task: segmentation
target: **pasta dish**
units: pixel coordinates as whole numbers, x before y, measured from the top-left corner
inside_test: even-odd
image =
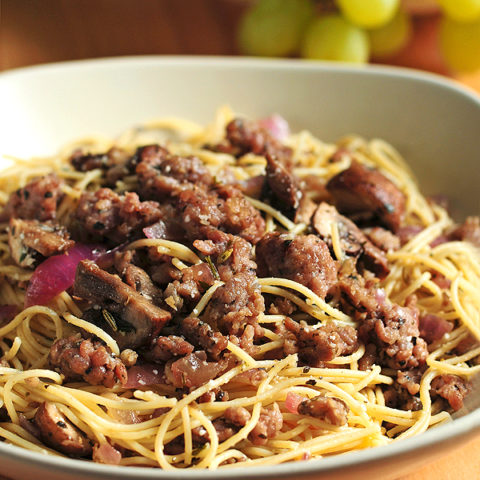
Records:
[[[306,131],[292,134],[286,121],[277,115],[259,120],[245,119],[224,106],[206,128],[186,120],[167,118],[132,128],[113,140],[94,136],[69,145],[52,158],[13,161],[15,165],[0,171],[0,439],[32,451],[118,465],[167,468],[230,468],[308,460],[396,442],[448,421],[471,390],[470,379],[480,368],[480,222],[477,216],[455,224],[443,197],[423,197],[403,157],[384,141],[348,136],[334,144],[324,143]]]

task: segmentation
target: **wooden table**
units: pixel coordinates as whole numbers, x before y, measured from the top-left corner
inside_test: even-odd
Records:
[[[203,54],[226,55],[236,54],[234,33],[239,17],[248,4],[249,0],[142,0],[138,2],[131,0],[2,0],[2,27],[0,31],[0,70],[41,63],[95,57],[142,54]],[[480,438],[466,446],[410,475],[402,477],[397,480],[480,480]],[[457,77],[463,83],[480,91],[480,73]]]

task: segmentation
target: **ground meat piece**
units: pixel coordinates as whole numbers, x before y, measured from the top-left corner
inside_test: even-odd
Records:
[[[333,253],[332,228],[332,223],[337,225],[339,237],[339,241],[342,252],[348,256],[359,258],[366,268],[376,273],[380,278],[384,278],[389,272],[388,262],[386,256],[381,250],[371,243],[364,233],[350,220],[344,216],[338,213],[335,207],[323,201],[318,207],[313,217],[312,223],[314,229],[327,244]]]
[[[142,229],[159,221],[163,216],[163,212],[158,203],[154,202],[140,202],[137,193],[127,192],[124,196],[120,196],[110,189],[103,188],[93,192],[84,192],[81,197],[75,215],[77,223],[76,228],[80,236],[88,233],[91,238],[98,241],[107,241],[116,246],[137,235],[141,234]]]
[[[82,379],[88,383],[94,385],[102,384],[108,388],[112,388],[118,379],[123,385],[127,379],[127,373],[124,365],[119,358],[115,357],[109,348],[105,346],[99,341],[88,339],[82,339],[80,335],[76,335],[61,339],[55,341],[50,350],[49,357],[50,365],[64,375],[67,381],[73,381]]]
[[[214,192],[208,192],[199,187],[195,187],[182,191],[178,196],[177,205],[183,228],[185,229],[187,237],[192,240],[205,238],[205,232],[210,230],[212,227],[219,228],[225,222],[226,216],[223,210],[224,201],[217,196]]]
[[[117,272],[121,275],[125,282],[133,288],[144,297],[156,305],[160,305],[162,301],[162,293],[160,289],[156,287],[146,271],[133,263],[133,251],[128,250],[125,252],[116,252],[114,260]]]
[[[324,363],[342,355],[349,355],[357,350],[358,344],[356,331],[353,327],[347,326],[338,326],[332,323],[316,328],[310,327],[304,324],[299,324],[288,317],[285,321],[285,327],[296,336],[299,358],[308,365],[314,367],[322,367]]]
[[[256,258],[259,276],[268,276],[281,277],[296,281],[308,287],[323,299],[334,284],[337,278],[337,267],[329,252],[328,246],[320,239],[314,235],[305,235],[293,237],[288,234],[282,234],[274,232],[265,235],[256,247]]]
[[[101,327],[117,340],[120,348],[135,348],[145,343],[151,335],[155,336],[171,318],[170,313],[154,305],[131,287],[120,280],[120,278],[101,269],[92,261],[85,260],[78,264],[74,285],[74,294],[88,301],[102,311],[105,321],[101,322]],[[113,318],[115,325],[112,326],[112,321],[108,322],[109,316]]]
[[[194,245],[204,256],[209,256],[216,267],[221,280],[226,282],[231,279],[233,275],[240,273],[252,273],[256,270],[257,264],[253,261],[252,250],[252,245],[242,238],[216,230],[212,230],[207,233],[208,240],[195,240]]]
[[[424,365],[428,355],[427,344],[420,336],[418,325],[418,310],[408,307],[401,307],[394,305],[390,308],[383,309],[383,316],[375,321],[375,334],[380,341],[385,343],[385,353],[390,357],[389,364],[392,368],[400,369],[413,368]]]
[[[377,226],[378,227],[368,228],[363,231],[367,236],[370,241],[377,247],[386,252],[398,250],[401,246],[401,242],[399,237],[388,230]]]
[[[399,370],[410,369],[424,365],[428,355],[427,344],[420,334],[418,324],[418,310],[410,306],[401,307],[397,305],[385,305],[372,312],[368,313],[360,320],[359,337],[366,343],[374,342],[378,347],[384,363],[392,368]]]
[[[458,376],[449,374],[445,374],[437,377],[431,382],[431,391],[435,394],[447,400],[451,408],[456,411],[462,408],[464,399],[472,389],[471,384],[467,381]]]
[[[288,316],[292,315],[297,309],[297,306],[291,301],[283,297],[273,297],[273,301],[270,305],[268,310],[269,314],[275,315],[278,314]]]
[[[111,149],[104,153],[95,154],[85,153],[81,150],[76,150],[71,156],[70,161],[76,170],[84,172],[96,169],[102,170],[105,178],[104,184],[113,187],[117,181],[134,172],[134,163],[127,152],[116,147],[112,147]]]
[[[347,259],[343,263],[338,275],[338,280],[336,287],[346,301],[358,312],[365,312],[369,315],[373,315],[377,309],[384,305],[385,299],[379,302],[378,295],[378,290],[372,285],[361,275],[357,272],[355,262],[351,259]]]
[[[347,301],[354,309],[354,315],[360,323],[358,330],[359,337],[365,344],[372,343],[378,347],[378,355],[381,359],[381,364],[386,364],[392,368],[401,370],[415,368],[424,364],[428,354],[427,345],[424,339],[420,337],[419,324],[419,313],[414,304],[416,300],[413,296],[409,298],[405,306],[403,307],[385,302],[383,291],[377,289],[345,263],[340,273],[337,287]]]
[[[284,145],[271,134],[268,130],[261,127],[258,123],[240,118],[236,118],[227,124],[226,129],[226,143],[219,146],[218,150],[227,152],[239,157],[250,152],[256,155],[266,156],[267,154],[280,160],[288,166],[291,164],[292,150]]]
[[[357,161],[353,160],[350,167],[333,177],[327,184],[327,189],[334,198],[336,206],[342,213],[367,215],[372,218],[376,218],[386,227],[394,231],[398,230],[403,222],[405,214],[406,204],[405,196],[393,183],[377,170],[368,168]]]
[[[255,445],[265,445],[270,438],[274,438],[279,430],[280,431],[283,425],[283,418],[278,404],[274,403],[271,409],[262,408],[261,411],[259,420],[247,438]]]
[[[215,190],[219,197],[224,200],[224,204],[222,208],[225,218],[222,224],[222,229],[231,234],[237,235],[254,244],[258,242],[265,232],[265,222],[259,211],[248,202],[240,190],[229,184],[224,186],[218,186]]]
[[[415,395],[419,392],[420,388],[420,383],[425,367],[420,369],[414,369],[406,371],[401,371],[397,372],[397,383],[401,386],[407,390],[410,395]]]
[[[160,362],[165,362],[176,357],[182,357],[193,352],[194,346],[181,337],[173,335],[167,336],[160,336],[154,339],[150,348],[149,351],[144,353],[144,357],[149,361]]]
[[[188,317],[181,322],[181,330],[185,337],[197,346],[206,351],[209,356],[214,360],[218,360],[227,347],[228,339],[219,332],[214,331],[208,324],[195,317]]]
[[[38,178],[32,181],[25,186],[12,193],[1,215],[2,218],[19,218],[27,220],[36,220],[43,221],[55,219],[57,206],[63,195],[62,188],[64,182],[54,174],[51,174],[46,176]]]
[[[69,456],[78,457],[86,457],[91,455],[92,451],[92,444],[86,435],[75,426],[60,412],[55,404],[51,402],[43,402],[39,407],[35,415],[34,420],[39,430],[42,441],[54,449]]]
[[[236,426],[241,427],[245,426],[248,421],[250,420],[251,416],[250,412],[246,409],[242,407],[229,407],[224,413],[224,419],[231,424]]]
[[[480,217],[471,216],[467,218],[463,224],[459,226],[455,229],[449,234],[449,239],[454,240],[461,240],[470,242],[475,246],[480,248]]]
[[[340,399],[332,397],[326,397],[322,394],[311,399],[308,399],[302,402],[298,407],[298,413],[302,415],[306,415],[321,419],[323,421],[332,425],[341,426],[346,424],[348,420],[347,416],[348,416],[349,409],[346,403]]]
[[[214,278],[211,270],[207,263],[200,264],[185,268],[180,271],[181,279],[173,282],[169,290],[170,295],[183,297],[186,300],[197,302],[208,288],[214,284]]]
[[[139,191],[142,198],[160,201],[165,200],[186,188],[190,188],[194,185],[199,186],[209,186],[212,182],[212,177],[209,171],[199,159],[195,157],[181,157],[176,155],[172,155],[168,150],[158,145],[150,145],[139,148],[137,152],[139,162],[136,168],[136,172],[139,183]]]
[[[256,280],[255,276],[247,273],[239,273],[228,280],[216,290],[207,306],[205,312],[202,316],[202,320],[211,325],[214,330],[218,330],[225,334],[240,336],[243,332],[247,324],[257,324],[256,320],[259,314],[263,312],[265,307],[263,298],[260,291],[260,287]]]
[[[217,433],[220,443],[222,443],[233,435],[250,420],[251,416],[248,410],[242,407],[229,407],[224,413],[223,418],[218,418],[213,421],[213,425]],[[204,444],[210,441],[206,429],[202,426],[192,429],[192,437],[194,442],[198,444]]]
[[[30,267],[34,265],[36,260],[65,252],[75,245],[73,241],[69,239],[69,234],[66,229],[50,221],[40,222],[36,220],[23,220],[11,218],[9,227],[8,238],[11,255],[15,262],[22,267]]]
[[[263,368],[252,368],[241,373],[237,375],[234,379],[235,382],[253,386],[257,386],[268,376],[266,372]]]

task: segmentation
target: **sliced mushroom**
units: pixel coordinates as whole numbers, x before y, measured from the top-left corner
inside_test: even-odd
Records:
[[[45,402],[40,405],[35,415],[34,420],[40,431],[41,439],[49,446],[58,451],[70,456],[81,457],[86,457],[92,455],[92,444],[86,435],[75,426],[62,414],[54,403],[49,402]]]

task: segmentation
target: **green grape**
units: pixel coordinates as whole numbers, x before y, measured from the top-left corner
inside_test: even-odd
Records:
[[[259,0],[245,15],[240,22],[238,34],[238,42],[240,50],[243,54],[263,56],[287,56],[298,52],[299,47],[304,29],[314,14],[313,0]]]
[[[439,2],[446,15],[453,20],[460,22],[469,22],[474,21],[480,18],[480,0],[439,0]]]
[[[401,8],[399,10],[393,19],[384,26],[377,29],[373,29],[368,32],[370,40],[371,53],[373,57],[379,58],[395,54],[401,50],[408,42],[411,36],[412,28],[410,17]]]
[[[389,22],[393,17],[398,9],[400,0],[337,0],[337,2],[343,15],[350,21],[356,25],[365,28],[378,28]]]
[[[360,63],[364,63],[368,60],[369,54],[369,41],[367,33],[361,29],[353,25],[339,15],[330,15],[320,17],[310,24],[303,41],[301,53],[303,57],[311,59],[342,61]]]
[[[440,45],[445,61],[450,68],[457,72],[472,72],[480,68],[480,20],[473,23],[464,23],[455,21],[447,17],[442,19],[440,31]]]

